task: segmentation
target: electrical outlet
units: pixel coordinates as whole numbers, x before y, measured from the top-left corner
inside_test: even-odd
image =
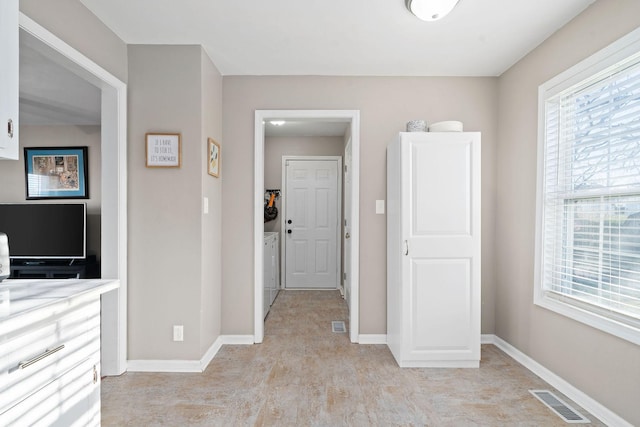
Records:
[[[184,341],[183,325],[174,325],[173,328],[173,341]]]

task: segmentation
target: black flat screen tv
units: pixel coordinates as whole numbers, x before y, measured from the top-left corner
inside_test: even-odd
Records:
[[[11,259],[86,259],[86,204],[62,204],[26,203],[24,204],[0,204],[0,231],[8,235],[9,251]]]

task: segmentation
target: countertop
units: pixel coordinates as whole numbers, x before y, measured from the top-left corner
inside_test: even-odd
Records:
[[[45,317],[44,309],[51,314],[63,309],[71,303],[95,298],[104,293],[117,289],[120,285],[118,280],[98,279],[68,279],[56,280],[26,279],[0,281],[0,337]]]

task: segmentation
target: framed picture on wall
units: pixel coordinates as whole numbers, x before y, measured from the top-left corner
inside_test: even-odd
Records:
[[[177,133],[146,133],[146,167],[153,168],[179,168],[181,165],[181,134]]]
[[[208,168],[208,174],[218,178],[220,174],[220,170],[221,154],[220,145],[214,140],[212,138],[208,138],[207,150]]]
[[[26,200],[38,199],[85,199],[89,197],[88,186],[88,147],[24,147],[25,169]]]

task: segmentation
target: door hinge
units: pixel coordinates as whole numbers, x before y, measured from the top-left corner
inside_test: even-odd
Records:
[[[343,273],[343,280],[346,280],[347,278],[347,277],[346,273]]]

